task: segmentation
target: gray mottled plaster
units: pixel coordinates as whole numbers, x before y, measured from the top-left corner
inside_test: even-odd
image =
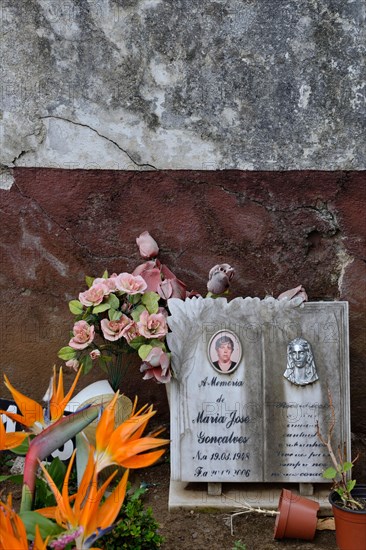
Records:
[[[365,56],[365,0],[82,0],[72,1],[46,0],[2,0],[1,131],[1,162],[5,167],[36,166],[75,168],[149,169],[219,169],[268,170],[308,169],[366,169],[365,126],[366,96]]]

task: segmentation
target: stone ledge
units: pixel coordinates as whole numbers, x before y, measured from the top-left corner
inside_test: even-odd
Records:
[[[299,495],[299,484],[264,484],[222,483],[222,494],[219,496],[208,495],[207,490],[207,484],[203,483],[191,483],[175,481],[171,480],[169,492],[169,511],[180,508],[212,511],[216,510],[223,511],[233,511],[246,502],[254,507],[258,507],[268,510],[276,510],[282,488],[286,488]],[[310,498],[320,504],[319,516],[328,516],[331,512],[331,506],[328,500],[329,490],[329,486],[322,484],[314,487],[314,494]]]

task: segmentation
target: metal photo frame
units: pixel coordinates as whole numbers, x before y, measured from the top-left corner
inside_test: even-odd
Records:
[[[242,346],[239,338],[236,333],[228,329],[224,329],[216,332],[211,338],[208,344],[207,351],[207,355],[210,363],[214,370],[219,373],[224,375],[231,374],[238,368],[242,355]],[[218,353],[218,349],[221,341],[222,346],[231,348],[230,359],[231,365],[226,371],[224,366],[220,368],[220,359]]]

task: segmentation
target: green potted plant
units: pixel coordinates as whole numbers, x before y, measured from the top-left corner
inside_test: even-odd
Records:
[[[329,402],[331,414],[331,419],[328,428],[327,439],[322,435],[320,431],[319,425],[317,425],[317,434],[320,440],[326,447],[328,451],[333,465],[325,470],[323,477],[333,482],[332,490],[329,496],[329,500],[332,506],[333,514],[335,519],[336,539],[338,547],[342,550],[361,550],[366,548],[366,485],[356,484],[356,480],[350,478],[353,466],[358,456],[352,461],[347,460],[346,454],[342,446],[339,444],[337,451],[333,450],[332,437],[336,422],[335,412],[331,394],[329,394]]]

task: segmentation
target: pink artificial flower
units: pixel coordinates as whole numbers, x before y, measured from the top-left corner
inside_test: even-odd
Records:
[[[138,265],[135,269],[132,274],[135,276],[139,275],[143,276],[142,275],[144,271],[153,269],[157,267],[157,265],[158,261],[147,261],[142,264]],[[160,274],[160,270],[159,268],[159,272]]]
[[[157,289],[157,292],[161,298],[167,300],[172,296],[173,292],[171,281],[168,279],[165,280],[160,282]]]
[[[123,333],[124,338],[126,339],[129,344],[133,339],[134,339],[139,336],[140,336],[137,325],[134,321],[131,321],[131,323],[126,329]]]
[[[115,341],[121,338],[128,330],[133,323],[131,319],[125,315],[122,315],[120,319],[111,321],[107,319],[102,319],[101,324],[101,328],[105,339],[111,341]]]
[[[78,370],[79,366],[79,361],[76,359],[70,359],[65,363],[67,367],[71,368],[76,371]]]
[[[102,278],[96,278],[93,283],[92,287],[93,287],[98,284],[99,284],[103,285],[105,295],[109,295],[111,293],[116,291],[117,290],[116,283],[117,274],[115,273],[110,276],[110,277],[106,279]]]
[[[135,276],[132,274],[126,273],[122,273],[117,276],[116,281],[116,285],[117,289],[126,293],[130,295],[134,295],[139,293],[143,293],[147,288],[147,285],[145,281],[140,275]]]
[[[159,307],[157,313],[162,314],[165,318],[166,320],[168,317],[168,311],[163,307]]]
[[[171,293],[169,298],[174,298],[185,299],[186,295],[186,285],[182,281],[178,279],[175,275],[166,265],[162,264],[161,267],[161,272],[165,282],[167,279],[170,283],[171,289]]]
[[[145,259],[149,259],[153,258],[157,256],[159,252],[159,248],[157,243],[151,236],[148,231],[144,231],[136,240],[136,242],[139,248],[140,255]]]
[[[234,277],[235,272],[233,268],[228,264],[220,264],[215,266],[210,270],[209,275],[209,280],[207,286],[208,291],[214,294],[220,294],[224,292],[229,288],[231,279]]]
[[[94,326],[89,325],[86,321],[80,320],[75,323],[73,328],[73,332],[74,336],[69,342],[69,346],[74,349],[81,350],[86,348],[93,340],[95,335],[95,331]]]
[[[172,287],[172,293],[171,297],[174,298],[185,299],[186,295],[186,285],[181,281],[177,278],[173,278],[175,279],[170,280]]]
[[[305,288],[301,285],[299,285],[299,286],[290,290],[288,290],[280,294],[277,299],[279,300],[286,299],[291,300],[296,298],[296,299],[299,303],[299,304],[303,302],[308,301],[308,297]]]
[[[160,265],[161,269],[161,272],[163,276],[164,279],[176,279],[176,275],[164,264],[162,264]]]
[[[161,281],[157,289],[157,292],[162,299],[168,300],[169,298],[173,298],[186,299],[186,285],[176,278],[172,279],[166,279],[163,281]]]
[[[133,272],[133,276],[141,276],[145,281],[147,285],[146,291],[150,291],[157,292],[159,285],[161,281],[161,275],[160,270],[155,261],[151,261],[143,263],[137,267]]]
[[[170,362],[169,356],[160,348],[154,347],[150,352],[143,363],[140,368],[140,372],[145,372],[143,379],[146,380],[154,378],[161,383],[166,383],[170,381],[171,377],[171,373],[169,368]]]
[[[95,360],[99,358],[101,354],[101,352],[99,350],[95,349],[93,350],[89,353],[89,357],[90,356],[92,360]]]
[[[166,320],[164,314],[160,313],[154,314],[149,314],[147,310],[141,313],[139,322],[137,323],[138,329],[140,334],[146,338],[161,338],[165,336],[168,331]]]
[[[103,283],[98,283],[92,285],[89,289],[84,292],[79,293],[79,300],[83,305],[87,307],[99,305],[103,300],[106,293],[106,288]]]

